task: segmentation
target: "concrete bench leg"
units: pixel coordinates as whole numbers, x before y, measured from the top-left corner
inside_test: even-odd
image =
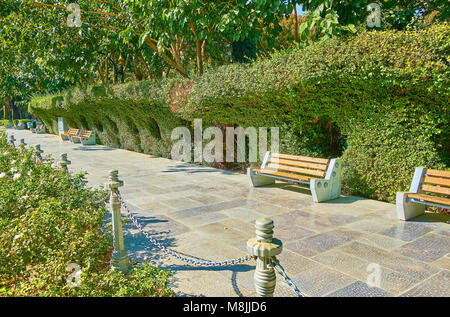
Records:
[[[341,194],[341,164],[340,160],[336,159],[332,159],[329,164],[325,179],[312,179],[310,182],[310,188],[314,202],[319,203],[325,201],[339,198]]]
[[[251,168],[249,168],[247,169],[247,173],[249,180],[249,182],[252,187],[257,187],[264,186],[268,185],[275,184],[275,179],[270,177],[259,175],[257,175],[253,173]]]
[[[418,216],[425,213],[425,205],[415,203],[406,201],[407,195],[409,193],[403,192],[397,192],[396,197],[397,216],[401,220],[405,220],[405,221]]]

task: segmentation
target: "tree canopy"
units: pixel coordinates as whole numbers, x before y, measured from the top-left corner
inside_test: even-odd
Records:
[[[176,73],[186,78],[202,74],[205,68],[232,62],[245,62],[259,54],[270,54],[271,50],[294,45],[307,45],[311,42],[338,36],[347,36],[368,28],[365,21],[370,13],[366,8],[373,0],[278,0],[272,1],[260,0],[78,0],[74,4],[71,0],[0,0],[0,54],[0,99],[4,102],[14,100],[25,100],[33,94],[60,90],[71,86],[99,82],[106,84],[131,78],[139,80],[152,77],[163,77]],[[410,27],[423,27],[434,20],[448,20],[448,1],[444,0],[386,0],[380,2],[382,23],[378,29],[404,29]],[[303,7],[304,17],[298,16],[296,9],[299,4]],[[243,55],[236,58],[238,49]]]

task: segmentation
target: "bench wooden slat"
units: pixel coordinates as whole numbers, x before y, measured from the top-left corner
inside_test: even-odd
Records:
[[[422,188],[423,191],[428,192],[437,193],[439,194],[450,195],[450,188],[434,186],[432,185],[423,185]]]
[[[328,165],[329,161],[328,159],[318,158],[303,156],[299,156],[286,154],[276,153],[271,153],[271,157],[283,159],[293,160],[296,161],[301,161],[315,163],[324,164]]]
[[[286,178],[294,180],[297,180],[310,181],[311,177],[296,174],[281,172],[273,171],[264,169],[264,170],[259,169],[255,169],[252,171],[264,174],[272,175]]]
[[[267,167],[270,168],[298,173],[303,174],[321,177],[321,178],[325,177],[325,172],[323,171],[307,169],[289,166],[274,164],[269,163]]]
[[[428,176],[433,176],[437,177],[450,178],[450,171],[437,170],[431,169],[427,169],[426,174]]]
[[[450,179],[435,177],[430,176],[426,176],[424,179],[424,183],[428,184],[439,185],[447,187],[450,187]]]
[[[411,193],[407,195],[408,198],[412,198],[434,203],[445,205],[450,205],[450,200],[449,198],[433,196],[429,195],[421,194],[415,194]]]
[[[270,161],[269,162],[274,164],[285,165],[301,167],[308,168],[316,169],[320,170],[325,171],[327,170],[328,166],[324,164],[310,163],[306,162],[289,160],[279,159],[270,159]]]

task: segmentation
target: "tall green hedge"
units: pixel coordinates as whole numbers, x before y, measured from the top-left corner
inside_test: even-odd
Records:
[[[170,151],[170,135],[172,129],[185,124],[179,115],[173,113],[168,106],[171,83],[159,81],[143,81],[111,86],[97,86],[85,88],[75,88],[61,95],[53,95],[33,98],[28,110],[43,121],[52,133],[57,133],[57,117],[63,117],[70,127],[94,130],[99,143],[140,152],[167,156]]]
[[[337,38],[314,44],[306,48],[274,53],[270,58],[261,58],[250,65],[234,64],[207,71],[203,76],[190,80],[133,83],[105,88],[103,94],[76,90],[65,97],[63,105],[59,106],[59,96],[50,96],[34,99],[29,111],[48,122],[54,122],[56,116],[63,116],[71,126],[82,127],[87,126],[97,129],[101,142],[151,152],[158,142],[170,147],[166,133],[177,124],[189,124],[196,118],[202,118],[205,125],[232,125],[280,128],[281,152],[327,157],[344,155],[344,187],[347,192],[392,201],[396,191],[407,188],[415,167],[421,165],[443,169],[449,165],[450,150],[449,107],[449,24],[437,24],[422,31],[405,31],[369,32],[345,39]],[[154,133],[157,125],[161,134]]]

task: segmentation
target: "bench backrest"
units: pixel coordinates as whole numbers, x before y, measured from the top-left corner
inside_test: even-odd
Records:
[[[262,169],[269,169],[279,171],[285,171],[291,173],[302,175],[306,175],[312,177],[324,178],[326,174],[330,160],[328,159],[310,157],[284,154],[276,153],[268,153],[263,163]]]
[[[422,191],[446,196],[450,196],[450,171],[437,170],[431,169],[426,169],[425,174],[422,181],[421,188]]]
[[[80,134],[79,136],[83,138],[89,138],[91,136],[92,132],[93,131],[85,130],[81,130]]]
[[[43,125],[37,125],[36,128],[37,129],[39,130],[43,128]]]
[[[74,136],[78,135],[79,131],[78,129],[70,128],[68,131],[68,135]]]

